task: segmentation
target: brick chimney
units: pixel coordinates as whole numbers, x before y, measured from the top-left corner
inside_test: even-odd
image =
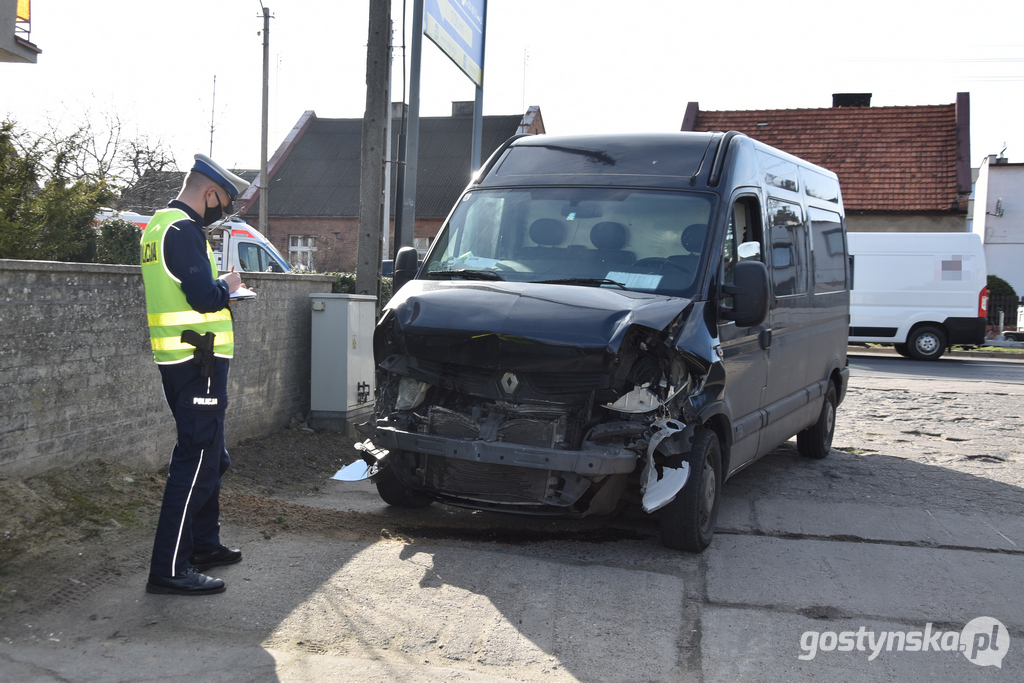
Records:
[[[832,108],[847,107],[870,107],[870,103],[872,95],[871,93],[839,93],[833,95]]]

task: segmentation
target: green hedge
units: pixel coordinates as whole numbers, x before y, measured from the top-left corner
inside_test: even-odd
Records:
[[[351,294],[355,293],[356,273],[327,273],[334,276],[335,280],[332,284],[332,293]],[[381,296],[380,307],[383,308],[389,301],[393,293],[393,280],[390,278],[381,278]]]
[[[1012,286],[1000,277],[988,274],[987,284],[990,296],[1010,296],[1017,297],[1017,294]]]

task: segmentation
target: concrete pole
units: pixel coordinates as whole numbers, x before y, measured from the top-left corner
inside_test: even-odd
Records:
[[[400,239],[396,234],[396,248],[413,246],[416,209],[416,200],[420,83],[424,4],[422,0],[414,0],[410,70],[409,95],[409,110],[405,151],[406,160],[402,199],[402,233]]]
[[[267,174],[268,142],[269,45],[269,31],[270,11],[269,7],[263,7],[263,18],[264,22],[263,35],[263,70],[262,103],[261,152],[260,183],[259,231],[269,239],[268,221],[269,199],[269,190]]]
[[[390,227],[391,172],[393,160],[391,140],[392,140],[393,119],[391,89],[394,47],[392,43],[394,33],[393,20],[389,30],[386,88],[385,98],[386,106],[385,149],[384,181],[382,227],[383,238],[382,259],[390,257]]]
[[[385,171],[386,129],[388,110],[388,87],[390,32],[390,0],[370,0],[366,76],[366,105],[362,126],[359,226],[355,293],[379,296],[381,260],[383,176]]]

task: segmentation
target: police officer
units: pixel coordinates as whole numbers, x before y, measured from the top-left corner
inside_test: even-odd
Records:
[[[249,184],[201,153],[197,155],[177,197],[151,219],[141,239],[141,261],[152,350],[162,378],[163,391],[177,426],[177,440],[172,455],[152,555],[147,593],[202,595],[224,592],[225,583],[200,572],[241,561],[241,551],[224,546],[219,539],[219,495],[221,478],[230,463],[224,440],[228,366],[234,350],[232,320],[228,307],[230,294],[241,287],[240,276],[233,271],[218,280],[216,263],[203,229],[233,210],[232,202]]]

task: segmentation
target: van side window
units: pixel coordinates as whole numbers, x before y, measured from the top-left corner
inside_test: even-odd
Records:
[[[241,270],[249,272],[271,272],[275,262],[267,250],[257,245],[248,243],[243,243],[239,245],[238,252]]]
[[[241,270],[249,272],[257,271],[259,268],[259,258],[256,245],[243,243],[238,247],[238,254]]]
[[[846,285],[846,248],[843,232],[841,217],[835,212],[808,207],[811,229],[813,260],[814,290],[815,294],[837,291],[842,291]]]
[[[775,295],[779,297],[803,294],[807,293],[807,239],[800,205],[775,199],[768,199],[768,205],[772,258],[772,277]]]
[[[738,198],[734,203],[730,214],[726,232],[723,253],[723,262],[724,266],[723,283],[729,285],[733,284],[735,263],[741,260],[755,260],[764,261],[763,236],[760,205],[756,197],[748,196]],[[759,244],[760,250],[756,256],[741,256],[739,248],[741,244],[753,242]],[[732,306],[732,297],[725,297],[721,303],[728,308]]]
[[[798,191],[798,166],[793,163],[762,151],[758,151],[758,158],[764,171],[764,180],[767,184],[794,192]]]

